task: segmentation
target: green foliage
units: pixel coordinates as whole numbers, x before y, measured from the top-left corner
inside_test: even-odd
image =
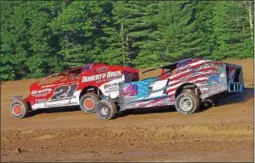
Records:
[[[114,1],[110,0],[102,1],[96,1],[1,1],[1,58],[0,62],[1,66],[1,80],[11,80],[25,78],[41,77],[52,73],[61,71],[68,67],[80,66],[92,62],[102,62],[112,64],[117,64],[141,67],[153,67],[166,64],[183,58],[194,57],[202,57],[210,59],[221,60],[231,58],[242,58],[253,57],[253,1],[201,1],[197,0],[177,1]]]
[[[251,57],[253,52],[253,37],[251,40],[250,32],[250,28],[248,20],[248,14],[245,8],[238,4],[239,2],[234,2],[230,3],[226,2],[215,3],[214,12],[214,34],[213,33],[215,43],[214,48],[214,55],[210,58],[217,59],[236,58],[240,58]]]

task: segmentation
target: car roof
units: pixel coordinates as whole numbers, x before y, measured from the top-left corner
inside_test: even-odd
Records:
[[[154,71],[153,70],[165,68],[172,69],[176,67],[176,65],[188,62],[193,60],[195,58],[187,58],[189,59],[185,59],[174,62],[166,65],[153,68],[147,70],[142,72],[143,73],[150,71]]]

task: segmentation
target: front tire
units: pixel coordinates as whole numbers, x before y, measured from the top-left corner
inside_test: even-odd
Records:
[[[183,115],[188,115],[192,114],[197,111],[200,107],[200,100],[198,96],[193,92],[190,92],[186,91],[177,96],[175,104],[176,110],[180,113],[185,114]]]
[[[11,115],[16,118],[17,118],[21,119],[26,117],[28,113],[29,109],[29,107],[27,103],[25,101],[21,100],[16,100],[12,102],[10,108]]]
[[[88,93],[84,95],[83,95],[80,100],[80,109],[86,113],[94,113],[95,111],[96,106],[98,101],[99,101],[99,98],[97,94],[93,93]]]
[[[114,118],[115,114],[116,116],[117,110],[115,103],[111,100],[104,99],[100,101],[99,100],[97,107],[96,106],[96,111],[99,117],[100,118],[104,120],[108,120]]]

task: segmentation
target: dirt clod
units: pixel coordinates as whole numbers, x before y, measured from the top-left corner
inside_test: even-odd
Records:
[[[16,148],[14,152],[15,154],[19,154],[23,152],[22,151],[20,148]]]

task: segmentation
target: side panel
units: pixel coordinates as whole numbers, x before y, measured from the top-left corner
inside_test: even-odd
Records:
[[[202,66],[205,67],[215,67],[217,73],[211,74],[205,82],[199,83],[197,85],[199,88],[201,92],[201,99],[204,99],[217,94],[227,91],[228,87],[227,85],[227,81],[226,66],[223,64],[218,64],[213,62],[210,64],[206,64]]]
[[[208,60],[194,59],[187,64],[182,64],[181,66],[177,66],[177,73],[174,74],[170,76],[170,81],[169,86],[167,90],[169,95],[171,96],[175,95],[177,89],[185,84],[194,84],[200,89],[201,93],[200,99],[204,99],[215,94],[223,92],[227,90],[227,82],[226,69],[225,65],[221,62],[216,62]]]
[[[34,103],[32,103],[32,109],[48,108],[64,106],[78,105],[79,103],[78,95],[80,91],[77,90],[78,84],[78,82],[75,82],[73,81],[69,83],[64,83],[52,84],[48,85],[38,86],[38,88],[32,90],[30,94],[30,99],[31,97],[34,101]]]
[[[121,110],[133,108],[141,108],[159,106],[171,105],[172,104],[174,99],[172,99],[167,95],[166,90],[168,83],[169,79],[163,80],[158,80],[158,78],[151,78],[140,81],[132,82],[130,83],[120,84],[120,100]]]

